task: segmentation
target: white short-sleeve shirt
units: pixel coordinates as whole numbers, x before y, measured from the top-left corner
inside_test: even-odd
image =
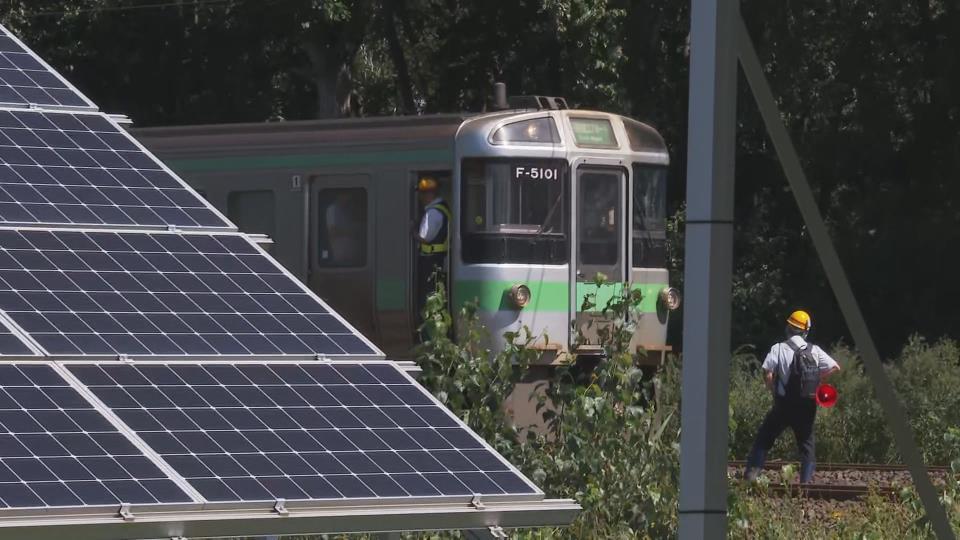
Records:
[[[419,226],[418,235],[420,240],[427,243],[433,243],[437,241],[439,233],[442,227],[445,216],[436,206],[442,202],[442,199],[437,198],[426,207]]]
[[[765,371],[774,373],[777,386],[776,391],[778,396],[785,396],[785,389],[794,357],[795,351],[808,344],[801,336],[793,336],[785,341],[772,346],[764,361],[762,366]],[[816,345],[810,344],[811,352],[817,361],[821,372],[826,372],[838,366],[837,362]]]

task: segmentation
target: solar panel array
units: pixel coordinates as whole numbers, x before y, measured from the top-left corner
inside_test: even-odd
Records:
[[[0,110],[0,222],[87,225],[205,227],[228,228],[229,224],[139,145],[112,120],[100,113],[80,113]]]
[[[529,495],[538,491],[391,363],[345,364],[203,364],[179,363],[163,365],[69,365],[69,370],[207,500],[220,501],[464,496],[481,495]]]
[[[75,363],[64,365],[81,389],[98,398],[96,406],[49,364],[0,363],[0,507],[22,508],[195,502],[178,484],[185,481],[197,492],[199,502],[469,497],[477,495],[527,497],[540,492],[392,363],[217,363],[176,362],[163,364]],[[97,406],[119,421],[115,426]]]
[[[56,107],[78,107],[96,109],[93,103],[82,95],[55,71],[25,46],[5,28],[0,25],[0,104],[25,105]]]
[[[0,308],[50,355],[287,355],[373,355],[375,350],[282,269],[247,240],[237,235],[31,230],[0,230]]]
[[[379,360],[382,354],[195,193],[5,29],[0,29],[0,357],[30,357],[39,353],[57,360],[0,360],[0,508],[39,509],[74,507],[226,502],[253,503],[278,500],[460,501],[479,495],[509,499],[543,498],[536,488],[393,363]]]
[[[8,364],[0,366],[0,507],[39,507],[120,504],[124,502],[146,504],[188,502],[193,500],[123,435],[99,412],[48,365]]]
[[[4,28],[0,37],[0,86],[30,89],[29,81],[39,84],[36,92],[20,91],[21,100],[4,101],[0,89],[0,104],[10,103],[9,110],[0,109],[0,227],[0,237],[0,356],[30,356],[34,348],[49,356],[328,355],[380,355],[374,347],[242,235],[228,221],[143,148],[112,119],[98,111]],[[223,230],[224,235],[181,234],[179,230]],[[53,90],[57,83],[74,93],[75,100]],[[141,232],[94,232],[91,227]]]

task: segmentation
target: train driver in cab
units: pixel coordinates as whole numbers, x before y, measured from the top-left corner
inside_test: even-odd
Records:
[[[439,195],[439,183],[434,176],[422,176],[417,184],[418,197],[423,210],[415,235],[419,246],[417,290],[417,314],[421,317],[428,295],[435,290],[437,280],[445,284],[448,265],[450,210],[446,203]]]

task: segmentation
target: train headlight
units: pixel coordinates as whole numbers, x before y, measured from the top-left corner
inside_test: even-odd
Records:
[[[516,284],[510,288],[509,296],[511,300],[518,308],[522,308],[528,304],[531,298],[531,291],[525,284]]]
[[[669,311],[673,311],[679,308],[682,302],[681,295],[678,289],[671,287],[665,287],[660,291],[658,299],[661,304]]]

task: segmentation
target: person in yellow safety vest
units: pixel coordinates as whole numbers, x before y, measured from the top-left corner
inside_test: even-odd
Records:
[[[419,254],[417,267],[418,279],[417,297],[418,301],[417,312],[421,317],[427,296],[435,290],[437,280],[445,283],[447,270],[449,247],[449,229],[451,214],[450,209],[438,193],[439,185],[435,177],[425,176],[419,179],[416,187],[423,212],[415,234],[419,244]]]

